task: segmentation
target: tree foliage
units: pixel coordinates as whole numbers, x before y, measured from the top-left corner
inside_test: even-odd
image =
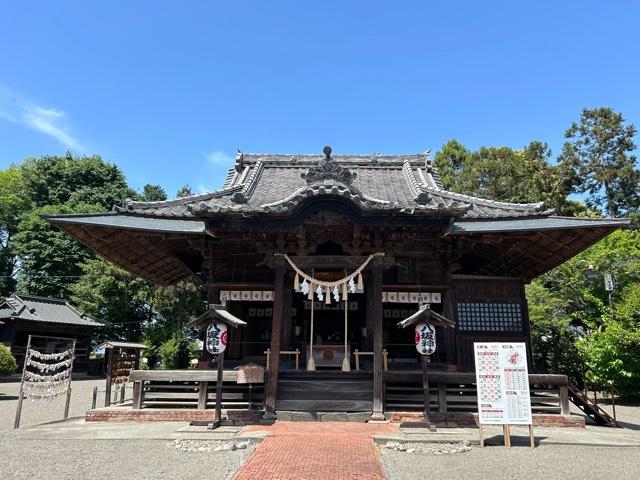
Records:
[[[100,206],[103,211],[110,211],[114,205],[122,203],[125,198],[134,198],[135,192],[127,186],[124,175],[116,165],[103,161],[99,156],[81,157],[75,157],[69,152],[64,156],[46,156],[39,158],[28,158],[19,167],[23,177],[27,195],[36,207],[41,207],[55,205],[67,205],[71,207],[78,204],[87,204]]]
[[[103,259],[89,259],[80,266],[82,275],[79,281],[71,286],[71,298],[74,304],[78,306],[80,310],[104,322],[105,326],[99,330],[100,336],[104,339],[117,339],[135,341],[140,339],[143,327],[148,322],[152,320],[153,315],[150,304],[150,300],[153,290],[153,286],[144,280]]]
[[[11,375],[16,372],[18,366],[16,360],[11,353],[10,349],[6,346],[0,342],[0,377],[5,376]]]
[[[18,282],[17,289],[23,293],[60,298],[68,298],[70,292],[69,288],[82,274],[81,263],[95,256],[93,252],[76,240],[63,232],[53,228],[39,216],[43,214],[65,214],[81,212],[88,213],[101,211],[101,206],[82,204],[75,204],[74,208],[64,205],[47,206],[30,211],[22,216],[17,232],[14,236],[12,243],[13,249],[19,260]]]
[[[192,196],[193,194],[191,187],[189,185],[185,185],[179,189],[176,194],[176,198],[182,198]]]
[[[574,122],[564,135],[569,140],[564,144],[560,162],[564,172],[574,185],[577,193],[588,193],[587,202],[589,207],[602,210],[610,217],[616,217],[637,209],[640,204],[640,171],[637,167],[633,152],[636,147],[634,140],[636,130],[634,124],[625,125],[622,115],[608,108],[584,109],[578,122]]]
[[[623,293],[621,298],[610,312],[603,316],[602,327],[578,342],[578,348],[587,366],[587,377],[589,381],[602,386],[613,385],[624,395],[638,395],[640,390],[640,284],[636,283],[628,287]]]
[[[562,213],[566,214],[581,210],[579,206],[566,199],[572,185],[563,176],[560,168],[550,162],[551,152],[547,144],[537,141],[532,141],[521,150],[515,150],[509,147],[484,147],[472,152],[455,140],[451,140],[435,155],[434,162],[439,171],[444,187],[456,192],[505,202],[528,203],[545,202],[548,208],[553,208]]]
[[[18,230],[21,217],[32,208],[31,200],[26,192],[22,175],[19,169],[13,166],[5,170],[0,171],[0,297],[8,295],[15,289],[16,284],[14,273],[17,266],[17,261],[13,239]]]
[[[159,185],[147,184],[143,187],[143,191],[141,200],[148,201],[160,201],[167,200],[167,195],[164,189]]]

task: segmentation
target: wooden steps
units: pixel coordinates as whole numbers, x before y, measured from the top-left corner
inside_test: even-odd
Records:
[[[278,385],[278,397],[276,403],[276,410],[305,412],[366,412],[372,410],[373,386],[373,380],[370,372],[356,372],[322,371],[311,372],[301,371],[284,371],[279,374]]]
[[[568,388],[569,392],[569,399],[598,425],[611,427],[622,428],[617,422],[593,401],[583,394],[584,393],[571,383]]]

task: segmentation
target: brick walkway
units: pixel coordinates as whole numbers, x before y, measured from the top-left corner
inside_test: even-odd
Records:
[[[391,433],[397,431],[397,425],[382,424],[298,422],[279,422],[268,428],[270,436],[261,443],[248,461],[234,476],[234,480],[263,480],[276,479],[280,480],[331,479],[356,479],[381,480],[385,479],[373,436],[380,433]],[[265,427],[251,426],[247,430],[264,430]]]

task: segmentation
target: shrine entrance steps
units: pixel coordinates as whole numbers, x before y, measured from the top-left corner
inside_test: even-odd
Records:
[[[366,414],[371,414],[373,407],[373,381],[371,372],[345,372],[328,370],[311,372],[305,371],[285,371],[280,372],[278,382],[276,409],[279,419],[285,420],[287,416],[300,412],[299,418],[288,418],[292,420],[301,420],[312,421],[317,420],[332,421],[364,421]],[[331,414],[326,420],[321,414]],[[344,414],[345,419],[337,417]]]

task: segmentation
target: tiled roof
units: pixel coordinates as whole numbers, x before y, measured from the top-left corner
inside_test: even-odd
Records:
[[[426,154],[408,155],[339,155],[328,157],[315,155],[256,154],[240,153],[237,158],[235,167],[229,171],[222,189],[205,194],[158,202],[128,202],[125,211],[136,214],[162,217],[185,218],[261,214],[284,215],[293,211],[307,199],[329,197],[349,199],[365,213],[388,212],[406,214],[455,216],[461,218],[499,218],[545,216],[553,212],[544,210],[543,203],[519,204],[493,201],[455,193],[444,190],[437,171]],[[317,175],[310,174],[315,168]]]
[[[97,327],[103,325],[91,317],[82,314],[75,309],[65,300],[59,299],[18,294],[12,294],[3,301],[0,305],[0,310],[3,319],[17,319],[31,321],[89,326]]]

